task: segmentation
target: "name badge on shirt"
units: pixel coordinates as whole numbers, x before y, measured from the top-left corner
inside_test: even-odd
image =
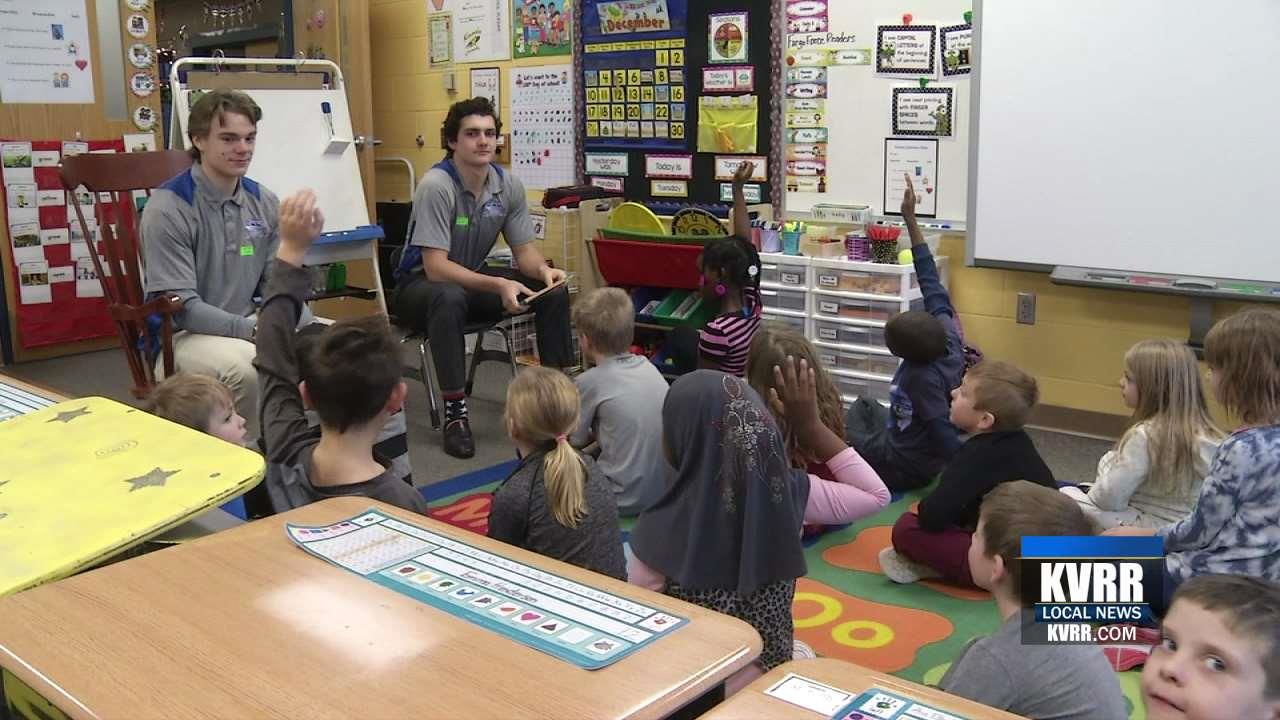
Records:
[[[245,257],[249,257],[255,255],[255,250],[254,246],[250,245],[240,245],[239,252],[240,256]]]
[[[245,221],[245,231],[250,240],[254,240],[264,238],[267,232],[267,227],[265,222],[256,219]],[[242,254],[245,254],[242,247]]]
[[[456,219],[455,224],[460,227],[466,227],[470,225],[470,218],[467,216],[458,216]]]

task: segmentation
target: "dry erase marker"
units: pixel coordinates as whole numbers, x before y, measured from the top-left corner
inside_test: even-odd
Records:
[[[322,113],[331,138],[336,134],[333,119],[330,102],[325,101],[321,103]]]

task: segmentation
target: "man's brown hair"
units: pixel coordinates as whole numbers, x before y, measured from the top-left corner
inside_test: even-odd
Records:
[[[589,340],[594,349],[605,356],[627,353],[634,339],[634,308],[628,294],[619,288],[606,287],[593,290],[575,303],[572,313],[574,323],[580,333]]]
[[[1037,379],[1010,363],[996,360],[985,360],[967,371],[965,379],[970,379],[974,397],[974,408],[980,411],[991,413],[995,419],[991,431],[1004,431],[1021,429],[1026,423],[1039,398]]]
[[[200,162],[200,152],[193,141],[197,138],[204,138],[208,136],[216,118],[220,121],[225,113],[240,114],[251,120],[255,127],[262,117],[262,110],[249,95],[241,91],[227,88],[220,88],[205,92],[191,108],[188,120],[188,136],[191,141],[189,152],[195,161]]]
[[[1207,334],[1205,342],[1205,359],[1216,380],[1218,396],[1228,411],[1237,415],[1247,424],[1269,424],[1280,421],[1280,312],[1257,308],[1248,308],[1228,317],[1216,324]]]
[[[984,497],[980,512],[982,536],[986,557],[1001,557],[1014,594],[1026,602],[1022,596],[1020,559],[1021,553],[1021,541],[1024,536],[1088,536],[1097,534],[1097,527],[1083,512],[1076,502],[1059,491],[1024,480],[1000,483]]]
[[[234,396],[230,389],[215,378],[201,374],[179,372],[167,378],[153,388],[147,399],[144,409],[154,415],[201,432],[208,432],[210,416],[216,411],[234,408]]]

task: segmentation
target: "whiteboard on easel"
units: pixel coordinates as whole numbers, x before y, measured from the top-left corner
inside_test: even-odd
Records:
[[[282,198],[307,187],[316,192],[319,206],[325,217],[324,232],[345,231],[370,224],[346,96],[341,89],[244,89],[262,109],[253,159],[247,175]],[[192,93],[203,93],[183,86],[175,89],[174,107],[178,128],[171,141],[176,148],[185,146]],[[322,107],[327,102],[333,124],[332,136]],[[346,141],[345,145],[334,143],[333,138]]]
[[[945,61],[939,45],[943,29],[966,24],[965,13],[973,8],[972,0],[920,0],[910,3],[886,0],[860,0],[856,2],[827,2],[827,34],[839,36],[838,48],[866,50],[868,64],[835,64],[825,67],[825,109],[826,147],[824,192],[814,192],[816,180],[786,188],[784,204],[787,213],[806,213],[817,203],[869,205],[875,213],[897,213],[899,199],[885,194],[886,162],[893,164],[895,158],[886,156],[899,146],[885,143],[888,138],[908,140],[923,138],[904,121],[894,132],[895,88],[901,103],[927,98],[927,94],[909,92],[921,89],[919,78],[930,77],[927,90],[950,89],[949,96],[949,135],[928,137],[936,140],[935,219],[963,224],[968,201],[969,112],[970,82],[968,74],[947,75],[943,70]],[[903,26],[904,13],[911,12],[909,29],[934,28],[933,73],[907,72],[896,75],[877,71],[878,29],[882,26]],[[796,46],[796,39],[817,35],[787,34],[784,49]],[[783,127],[783,152],[800,143],[786,143],[788,129]],[[803,164],[809,159],[801,155],[783,161]],[[812,95],[786,95],[790,100]]]

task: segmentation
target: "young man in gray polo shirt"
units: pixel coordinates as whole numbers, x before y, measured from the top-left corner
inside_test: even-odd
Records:
[[[463,330],[466,321],[493,320],[533,308],[541,364],[559,369],[573,364],[567,289],[560,287],[526,306],[521,299],[566,277],[563,270],[551,268],[533,242],[534,234],[522,182],[492,162],[500,126],[495,109],[487,98],[475,98],[453,104],[444,123],[447,158],[429,170],[416,188],[410,236],[400,268],[396,302],[397,314],[419,329],[427,330],[446,408],[444,448],[448,454],[462,458],[474,456],[474,442],[469,425],[465,396],[465,352]],[[512,250],[517,268],[489,268],[483,263],[501,232]]]
[[[221,88],[207,92],[192,107],[187,128],[195,164],[154,191],[142,215],[141,228],[146,264],[146,293],[176,293],[185,303],[176,320],[181,331],[173,337],[176,368],[213,376],[232,389],[240,415],[257,419],[257,374],[253,367],[255,327],[253,299],[263,281],[277,241],[279,200],[274,193],[245,176],[253,155],[260,109],[246,93]]]

